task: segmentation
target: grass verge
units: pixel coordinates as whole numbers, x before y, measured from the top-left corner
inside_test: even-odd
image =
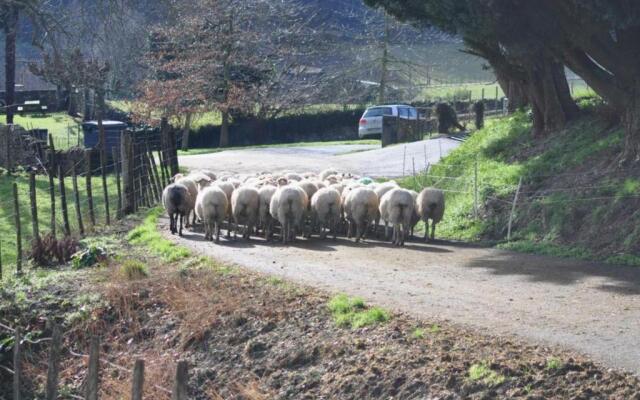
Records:
[[[141,224],[130,232],[127,236],[127,240],[132,244],[145,246],[158,255],[162,257],[164,261],[173,262],[187,257],[191,254],[188,249],[177,245],[169,240],[164,238],[157,229],[157,223],[160,216],[163,212],[162,208],[157,207],[148,211],[146,216]]]
[[[636,167],[620,169],[615,161],[623,146],[623,133],[619,126],[612,126],[601,116],[596,99],[581,101],[583,115],[563,130],[541,137],[533,135],[531,122],[527,113],[519,112],[505,118],[488,120],[484,129],[475,132],[459,147],[430,169],[429,173],[406,178],[399,182],[402,186],[419,191],[424,187],[431,186],[446,190],[446,210],[444,219],[438,226],[436,234],[449,239],[492,243],[509,250],[638,266],[640,261],[640,170]],[[520,178],[523,182],[513,218],[511,243],[506,243],[507,229],[514,197]],[[478,218],[474,217],[474,200],[477,186]]]

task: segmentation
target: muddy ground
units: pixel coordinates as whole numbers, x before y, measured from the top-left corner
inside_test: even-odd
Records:
[[[117,250],[118,255],[101,268],[56,273],[48,284],[32,285],[18,304],[12,289],[3,289],[0,317],[4,322],[11,319],[32,330],[42,330],[42,336],[48,336],[45,320],[54,318],[65,325],[65,348],[86,354],[91,332],[100,336],[103,358],[131,370],[135,358],[146,359],[146,398],[168,399],[176,361],[183,358],[190,364],[189,383],[191,397],[195,399],[363,399],[367,398],[428,399],[497,398],[556,399],[640,399],[640,382],[633,376],[599,366],[581,356],[555,348],[528,344],[509,336],[496,337],[454,325],[394,313],[389,321],[357,329],[337,325],[327,307],[331,294],[199,257],[168,264],[146,254],[145,250],[124,245]],[[127,398],[130,391],[130,373],[104,363],[101,376],[102,399]],[[65,395],[81,394],[86,360],[65,350],[61,377]],[[32,393],[42,391],[47,344],[28,346],[26,360],[26,381]],[[148,267],[148,277],[138,280],[124,279],[118,270],[128,260],[142,260]],[[8,398],[10,377],[0,369],[1,398]],[[7,367],[10,357],[2,352],[0,362]],[[80,309],[85,314],[72,318]]]

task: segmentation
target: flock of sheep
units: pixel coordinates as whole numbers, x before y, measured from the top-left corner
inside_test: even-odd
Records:
[[[365,237],[371,227],[376,234],[381,219],[385,225],[385,238],[389,240],[389,226],[393,227],[392,240],[394,245],[403,246],[406,238],[413,233],[413,229],[420,220],[425,222],[425,241],[429,240],[429,221],[431,221],[431,239],[435,238],[435,225],[442,220],[445,204],[443,191],[432,188],[425,188],[419,193],[401,188],[393,181],[379,183],[347,173],[341,173],[333,169],[327,169],[318,174],[311,173],[299,174],[291,172],[280,175],[265,173],[243,177],[228,175],[218,177],[212,171],[202,170],[174,176],[173,182],[164,189],[162,199],[163,205],[169,216],[171,233],[182,235],[183,221],[187,227],[196,223],[196,217],[204,224],[205,240],[214,240],[218,244],[222,225],[227,221],[227,238],[231,237],[232,230],[235,238],[243,225],[243,238],[248,239],[262,230],[265,240],[273,239],[275,229],[278,224],[282,243],[293,241],[300,234],[309,239],[314,233],[324,240],[329,230],[335,240],[339,231],[358,242]]]

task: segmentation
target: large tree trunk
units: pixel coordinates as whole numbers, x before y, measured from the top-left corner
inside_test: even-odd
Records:
[[[187,113],[185,117],[185,121],[182,132],[182,136],[181,147],[183,151],[185,151],[189,150],[189,138],[192,115],[191,113]]]
[[[77,116],[78,112],[77,97],[75,94],[72,86],[70,86],[66,88],[68,99],[68,115],[69,115],[73,117]]]
[[[565,127],[566,123],[577,116],[578,108],[570,94],[570,89],[566,80],[563,64],[553,60],[543,58],[536,62],[531,61],[528,68],[528,96],[532,104],[534,123],[534,135],[546,135],[561,129]]]
[[[14,6],[10,6],[6,13],[4,30],[5,36],[5,91],[6,121],[7,124],[13,124],[14,120],[15,106],[15,89],[16,67],[16,46],[18,22],[19,14],[18,9]]]
[[[228,111],[223,111],[222,114],[222,121],[220,134],[219,147],[228,147],[229,145],[229,115]]]
[[[634,86],[632,90],[635,94],[629,98],[628,104],[623,117],[623,121],[625,132],[625,145],[622,160],[623,163],[635,163],[640,161],[640,78],[637,78]]]

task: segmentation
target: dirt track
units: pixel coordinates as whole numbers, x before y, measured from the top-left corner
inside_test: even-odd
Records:
[[[374,242],[358,245],[341,238],[336,241],[300,241],[289,247],[257,241],[224,241],[220,246],[204,242],[201,233],[186,232],[185,237],[176,240],[200,253],[259,271],[334,291],[344,291],[391,309],[397,309],[419,317],[438,318],[474,327],[488,333],[511,334],[580,351],[607,365],[640,374],[640,269],[520,254],[448,243],[431,244],[411,243],[401,250],[384,243]],[[225,169],[237,173],[252,173],[265,170],[317,171],[332,166],[364,175],[393,177],[402,175],[404,145],[362,152],[372,146],[350,146],[304,147],[239,150],[206,155],[181,157],[180,164],[189,168]],[[454,140],[442,139],[407,144],[405,171],[411,173],[412,158],[416,163],[416,169],[424,168],[424,149],[426,144],[428,163],[439,160],[441,147],[443,156],[458,145]]]
[[[386,243],[372,242],[357,244],[340,238],[336,241],[302,240],[289,247],[260,240],[223,242],[219,245],[203,241],[202,234],[186,231],[184,238],[175,238],[180,244],[220,260],[329,290],[347,292],[388,308],[406,312],[414,316],[441,319],[477,328],[483,332],[495,334],[511,334],[579,351],[606,365],[640,374],[640,269],[607,266],[598,264],[515,253],[440,242],[436,244],[409,243],[404,249],[397,249]],[[167,221],[162,221],[165,232]]]

